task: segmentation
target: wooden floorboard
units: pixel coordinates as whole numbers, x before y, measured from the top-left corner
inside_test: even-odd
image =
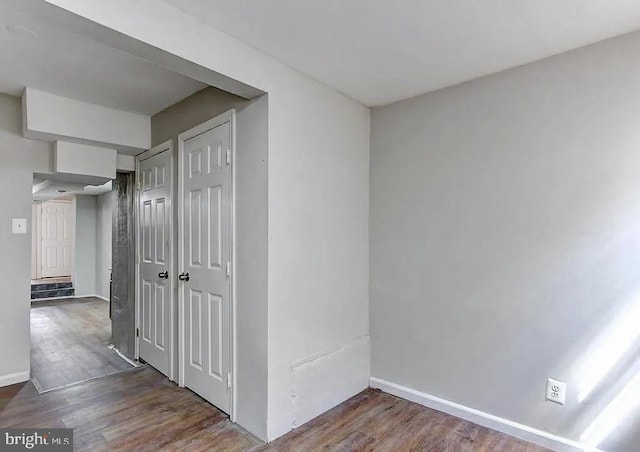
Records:
[[[30,382],[0,389],[0,427],[73,427],[76,451],[264,451],[303,452],[320,450],[337,451],[430,451],[436,452],[495,451],[536,452],[546,450],[514,438],[372,389],[366,390],[283,437],[268,445],[229,421],[226,415],[190,391],[179,387],[150,367],[126,372],[39,394]]]
[[[36,387],[40,392],[130,369],[132,366],[108,348],[111,341],[111,322],[109,318],[109,303],[96,298],[81,298],[39,302],[33,302],[31,310],[31,374]]]

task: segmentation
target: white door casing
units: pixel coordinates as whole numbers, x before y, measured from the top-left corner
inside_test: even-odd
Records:
[[[73,267],[73,252],[75,217],[73,210],[73,203],[69,201],[48,201],[41,204],[41,277],[52,277],[71,276]]]
[[[173,155],[170,147],[139,161],[138,172],[138,190],[139,262],[138,292],[140,301],[139,308],[139,356],[166,376],[173,378],[172,362],[173,336],[172,332],[173,318],[173,283],[175,276],[173,265],[173,230],[172,225]]]
[[[41,274],[42,270],[40,261],[42,237],[41,228],[41,203],[32,203],[32,245],[31,268],[31,278],[32,280],[41,278]]]
[[[179,136],[180,191],[179,268],[183,280],[179,281],[180,314],[181,384],[191,389],[223,411],[232,415],[232,327],[233,303],[232,299],[233,215],[233,127],[234,111],[232,110]]]

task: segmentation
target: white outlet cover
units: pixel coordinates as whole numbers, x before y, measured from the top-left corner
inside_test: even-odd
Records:
[[[565,382],[559,381],[548,377],[546,387],[546,400],[560,404],[565,406],[566,396],[566,388],[567,386]]]
[[[27,220],[23,218],[13,218],[12,221],[12,233],[15,234],[26,234],[27,232]]]

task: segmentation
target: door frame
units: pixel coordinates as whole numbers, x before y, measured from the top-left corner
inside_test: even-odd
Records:
[[[177,259],[175,239],[176,238],[174,222],[175,214],[175,181],[177,177],[173,141],[170,139],[136,156],[135,163],[135,192],[134,225],[136,237],[135,252],[135,323],[136,330],[134,359],[139,360],[140,356],[140,339],[139,335],[141,315],[141,296],[140,292],[141,274],[142,237],[140,216],[141,212],[141,195],[140,166],[141,162],[166,151],[170,153],[170,165],[171,176],[169,182],[169,191],[171,195],[171,211],[169,217],[169,237],[171,237],[171,257],[168,270],[170,276],[168,280],[169,288],[170,336],[169,359],[169,373],[168,378],[172,381],[177,381],[178,377],[178,350],[177,346],[178,320],[177,312],[178,308],[175,292],[177,286],[175,282],[176,274],[176,263]]]
[[[42,245],[42,202],[36,203],[32,201],[32,262],[31,279],[40,279],[42,276],[42,265],[41,261]]]
[[[231,285],[230,296],[230,355],[231,386],[230,391],[230,421],[236,422],[237,377],[236,358],[236,259],[236,233],[235,229],[236,221],[235,215],[236,207],[236,109],[231,109],[201,124],[178,135],[178,173],[179,177],[178,190],[178,259],[179,267],[184,260],[184,181],[182,174],[185,165],[184,160],[184,143],[189,140],[227,123],[230,123],[230,154],[231,158],[230,169],[231,184],[230,203],[230,250],[231,272],[230,281]],[[180,335],[178,335],[179,365],[178,382],[179,386],[184,387],[185,361],[185,346],[184,289],[178,287],[178,318]]]
[[[77,198],[73,195],[62,199],[55,198],[37,203],[32,203],[32,267],[31,274],[35,270],[35,279],[39,280],[44,278],[42,274],[43,273],[42,264],[42,254],[43,230],[42,226],[43,210],[43,204],[50,203],[68,204],[72,207],[70,212],[71,220],[71,257],[70,274],[71,282],[75,285],[75,270],[76,264],[75,260],[76,246]],[[35,260],[35,268],[34,264],[33,260]]]

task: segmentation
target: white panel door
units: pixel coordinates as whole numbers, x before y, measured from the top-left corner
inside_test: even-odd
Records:
[[[169,274],[172,257],[171,235],[172,195],[171,190],[172,152],[167,150],[140,162],[139,172],[140,192],[139,199],[140,251],[141,255],[140,264],[139,293],[141,301],[140,316],[139,354],[141,358],[164,374],[168,376],[170,368],[171,314],[171,279],[176,277]]]
[[[75,219],[73,213],[73,206],[72,202],[64,201],[51,201],[42,203],[41,252],[41,277],[54,277],[71,276],[72,272],[73,258],[73,238]]]
[[[231,245],[231,164],[227,158],[231,143],[231,125],[227,122],[186,141],[181,154],[182,199],[181,268],[183,272],[180,279],[183,316],[184,384],[223,411],[229,413],[230,408],[231,292],[230,272]]]

